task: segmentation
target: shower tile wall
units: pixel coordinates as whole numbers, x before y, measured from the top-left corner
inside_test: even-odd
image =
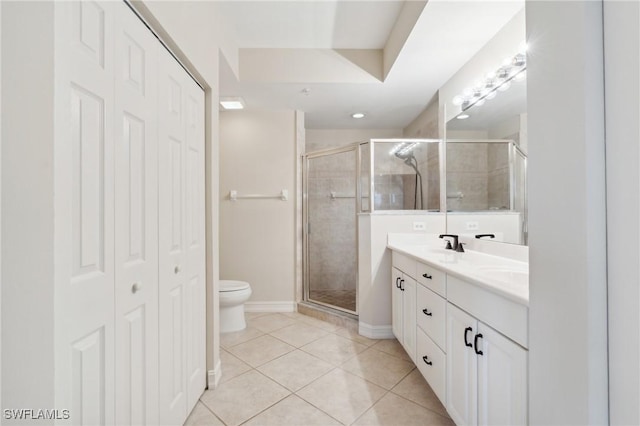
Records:
[[[508,210],[510,206],[509,181],[509,163],[508,150],[504,144],[488,144],[488,166],[488,208],[491,210]]]
[[[356,279],[356,269],[355,184],[355,152],[350,152],[311,159],[308,182],[309,228],[309,257],[310,291],[317,292],[317,299],[326,296],[326,290],[352,291],[355,293]],[[330,198],[333,191],[338,198]],[[355,306],[353,301],[350,306]]]
[[[488,151],[485,143],[448,143],[447,148],[447,210],[460,211],[488,210],[488,186],[487,173]]]
[[[470,143],[448,143],[447,148],[447,184],[448,210],[457,211],[508,210],[510,206],[510,187],[508,143],[488,143],[472,142]]]

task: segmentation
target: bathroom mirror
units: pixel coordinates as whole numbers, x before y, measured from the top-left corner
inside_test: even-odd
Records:
[[[495,238],[484,237],[490,240],[518,244],[527,244],[527,205],[526,182],[527,152],[527,118],[526,79],[524,71],[518,79],[513,79],[506,90],[496,90],[494,97],[467,108],[446,123],[446,186],[447,232],[456,234],[470,236],[482,234],[493,234]]]

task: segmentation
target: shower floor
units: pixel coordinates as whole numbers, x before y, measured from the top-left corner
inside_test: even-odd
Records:
[[[334,306],[354,312],[356,311],[356,290],[343,290],[323,289],[321,290],[310,290],[309,295],[309,300]]]

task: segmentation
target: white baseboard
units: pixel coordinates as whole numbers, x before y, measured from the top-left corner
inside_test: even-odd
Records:
[[[391,339],[395,338],[392,329],[391,325],[380,326],[376,326],[364,323],[361,320],[359,323],[359,334],[365,337],[372,339]]]
[[[277,301],[273,302],[245,302],[245,312],[296,312],[296,302],[290,301]]]
[[[222,374],[221,362],[219,359],[216,366],[213,370],[208,370],[207,384],[208,389],[211,390],[216,389],[220,381]]]

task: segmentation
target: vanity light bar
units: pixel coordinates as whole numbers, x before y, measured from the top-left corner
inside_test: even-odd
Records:
[[[512,80],[519,80],[525,76],[526,66],[526,57],[524,52],[519,52],[494,72],[488,74],[484,81],[471,88],[465,89],[462,94],[458,95],[453,98],[453,104],[460,107],[463,112],[475,105],[481,106],[487,100],[493,99],[496,95],[497,91],[503,91],[509,88]]]

